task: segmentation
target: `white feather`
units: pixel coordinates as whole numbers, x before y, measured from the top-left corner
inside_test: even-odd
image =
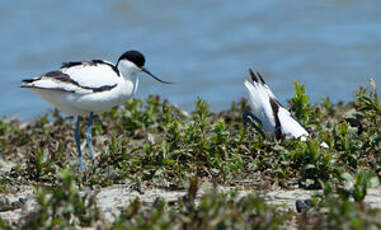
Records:
[[[283,107],[280,107],[278,112],[278,116],[281,124],[281,128],[282,134],[286,134],[286,138],[291,137],[298,138],[302,136],[307,136],[309,135],[305,128],[304,127],[300,125],[300,123],[291,116],[290,112]]]
[[[30,88],[35,93],[63,112],[70,115],[87,115],[91,112],[99,113],[109,109],[114,106],[122,103],[136,92],[138,81],[138,77],[136,73],[138,69],[136,66],[131,70],[126,70],[125,67],[130,67],[135,64],[130,62],[129,66],[125,64],[119,69],[120,77],[113,69],[110,65],[99,63],[90,65],[87,61],[80,64],[68,67],[60,68],[59,71],[68,76],[77,85],[70,81],[62,81],[53,77],[42,75],[37,76],[34,81],[23,83],[22,87]],[[106,86],[111,87],[116,86],[109,90],[95,91],[90,88],[98,88]],[[130,61],[123,61],[125,63]]]
[[[99,63],[95,65],[85,64],[88,62],[84,62],[84,64],[78,65],[73,66],[68,68],[61,68],[60,70],[64,73],[69,75],[71,79],[79,83],[80,85],[88,87],[95,88],[101,87],[105,85],[113,85],[119,83],[121,77],[114,71],[110,65],[104,64]],[[104,62],[108,63],[112,65],[110,62],[104,61]]]
[[[53,78],[44,76],[40,76],[39,79],[31,83],[25,84],[23,85],[32,88],[37,88],[43,90],[52,90],[57,91],[70,92],[78,94],[85,94],[92,93],[93,91],[89,89],[85,89],[73,84],[69,82],[67,82],[59,81]]]
[[[287,138],[293,137],[298,138],[302,136],[307,136],[309,135],[305,128],[297,121],[293,118],[289,111],[280,104],[275,96],[267,84],[264,84],[257,76],[257,81],[251,80],[250,81],[246,80],[244,83],[249,92],[249,100],[252,110],[252,112],[262,123],[263,128],[265,132],[269,132],[274,134],[276,130],[276,124],[273,110],[271,106],[270,99],[272,99],[278,103],[279,107],[277,115],[279,119],[282,134],[285,134]],[[252,71],[251,74],[255,74]]]
[[[244,83],[247,88],[249,92],[249,102],[251,106],[253,114],[262,122],[262,126],[265,132],[274,133],[275,131],[275,121],[270,103],[269,102],[270,97],[267,91],[264,87],[264,86],[256,82],[249,82],[247,79]]]

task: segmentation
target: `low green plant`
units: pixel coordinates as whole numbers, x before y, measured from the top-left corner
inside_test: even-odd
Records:
[[[321,229],[330,229],[340,227],[340,229],[377,229],[381,228],[381,222],[379,218],[381,214],[381,209],[373,208],[363,202],[369,188],[373,188],[379,185],[379,179],[371,172],[367,172],[363,170],[359,170],[354,176],[347,173],[341,175],[344,181],[344,184],[334,184],[330,182],[323,183],[323,192],[315,195],[312,201],[314,207],[306,213],[298,218],[298,224],[300,228]]]
[[[310,116],[309,116],[311,112],[311,107],[308,101],[309,99],[307,95],[306,94],[306,89],[303,83],[302,85],[297,82],[298,81],[293,81],[293,83],[295,87],[295,92],[294,96],[290,101],[290,106],[291,104],[290,110],[294,113],[296,118],[303,124],[308,124],[308,123]]]
[[[45,189],[41,188],[38,191],[37,202],[38,204],[37,211],[32,213],[25,217],[22,227],[24,229],[52,229],[73,228],[76,226],[84,227],[93,225],[95,221],[100,218],[98,209],[95,203],[95,195],[81,195],[79,192],[71,169],[69,168],[59,172],[60,181],[58,183],[57,187],[53,188],[52,192],[49,196]]]
[[[177,201],[178,205],[170,204],[164,200],[156,200],[152,206],[147,206],[137,199],[124,209],[122,214],[114,224],[113,229],[151,229],[155,228],[164,229],[174,228],[179,229],[278,229],[290,218],[289,214],[280,212],[276,207],[266,204],[264,199],[255,194],[250,194],[243,197],[238,197],[236,192],[233,191],[224,193],[214,190],[207,192],[197,200],[197,186],[193,181],[186,196]]]
[[[265,139],[248,126],[243,125],[242,114],[249,107],[245,98],[232,103],[230,109],[216,113],[209,108],[209,103],[199,98],[195,103],[194,112],[188,113],[158,96],[152,95],[145,99],[130,99],[125,104],[112,109],[95,117],[93,133],[93,144],[96,155],[94,168],[91,163],[87,148],[82,149],[84,160],[89,162],[84,175],[78,171],[78,160],[74,137],[74,119],[62,117],[57,110],[46,114],[28,123],[24,123],[16,119],[8,120],[4,117],[0,121],[0,149],[1,165],[9,165],[12,170],[0,170],[0,193],[11,194],[27,186],[45,187],[40,199],[40,207],[46,207],[46,219],[41,213],[40,224],[46,226],[61,226],[52,224],[55,217],[67,227],[66,214],[53,215],[51,210],[66,210],[60,204],[78,205],[78,209],[92,220],[81,219],[82,214],[76,213],[80,226],[93,226],[93,220],[98,219],[82,209],[79,200],[84,199],[86,204],[88,198],[81,196],[72,200],[53,192],[69,185],[64,183],[60,172],[70,166],[71,174],[71,183],[82,186],[81,190],[100,188],[130,181],[136,185],[136,190],[141,192],[145,189],[157,188],[169,190],[181,190],[187,187],[190,179],[196,176],[201,180],[220,185],[251,189],[270,189],[278,187],[286,189],[303,188],[312,189],[332,187],[331,192],[320,200],[312,217],[332,224],[351,221],[349,215],[362,219],[361,214],[371,218],[373,209],[361,208],[370,184],[374,184],[375,178],[381,177],[381,121],[379,100],[375,88],[371,89],[360,88],[353,101],[348,103],[332,102],[327,98],[320,105],[309,103],[305,86],[295,82],[295,95],[290,101],[291,113],[307,127],[310,135],[305,142],[298,139],[278,140],[270,135]],[[189,226],[185,219],[195,221],[195,210],[204,216],[214,220],[215,217],[207,212],[218,212],[232,223],[241,223],[241,220],[228,217],[226,213],[239,213],[245,216],[249,209],[244,210],[223,206],[223,202],[233,202],[231,195],[206,195],[213,203],[203,200],[204,209],[196,205],[189,209],[190,203],[180,201],[166,205],[163,200],[152,206],[137,202],[129,207],[135,212],[126,211],[130,219],[120,220],[123,225],[135,226],[136,221],[156,216],[158,221],[150,220],[151,227],[161,226],[162,222],[172,226],[172,221],[182,226]],[[350,124],[344,120],[348,117],[357,118],[363,126],[363,133],[353,132]],[[329,210],[337,220],[327,220],[324,210]],[[85,136],[86,124],[80,127],[81,138]],[[247,203],[260,206],[260,202],[251,200]],[[261,224],[267,215],[256,217]],[[320,147],[323,141],[329,145],[327,149]],[[339,200],[337,207],[333,206],[333,199]],[[348,207],[352,207],[355,211],[343,211]],[[81,194],[78,189],[70,194]],[[203,218],[201,227],[207,226]],[[51,193],[56,200],[50,200]],[[188,209],[180,209],[184,204]],[[223,222],[222,227],[229,226]]]

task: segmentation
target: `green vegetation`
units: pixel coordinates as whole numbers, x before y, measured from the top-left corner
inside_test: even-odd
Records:
[[[235,229],[249,228],[266,229],[291,225],[303,228],[332,228],[340,223],[343,229],[366,227],[381,228],[381,211],[365,204],[364,199],[369,188],[377,186],[381,173],[381,109],[374,83],[371,89],[359,88],[354,102],[333,104],[325,98],[320,105],[310,104],[304,86],[295,82],[296,93],[289,103],[290,111],[310,130],[311,136],[305,143],[299,140],[279,141],[274,138],[264,139],[253,129],[244,126],[241,116],[243,111],[249,107],[245,99],[233,103],[228,111],[213,113],[206,102],[198,97],[195,110],[190,115],[157,96],[149,96],[146,100],[130,99],[121,107],[117,107],[100,115],[95,120],[93,132],[96,160],[93,168],[86,148],[84,149],[86,172],[83,176],[79,171],[74,138],[74,126],[73,119],[64,118],[56,111],[48,113],[32,122],[25,124],[16,119],[10,120],[3,117],[0,121],[0,156],[2,161],[11,166],[11,170],[0,170],[0,195],[9,195],[22,191],[26,185],[36,191],[37,211],[24,213],[23,218],[17,223],[9,223],[6,219],[0,220],[0,228],[64,228],[98,226],[119,229],[127,228],[164,229],[168,227],[186,229],[230,228]],[[121,215],[111,222],[102,216],[96,201],[96,191],[88,194],[87,190],[100,191],[106,187],[127,182],[132,181],[138,191],[159,188],[169,191],[178,190],[188,190],[187,195],[173,203],[160,199],[149,205],[137,199],[122,209]],[[262,192],[270,190],[275,186],[284,189],[323,189],[323,192],[312,198],[312,207],[299,214],[284,207],[274,206],[265,202]],[[215,188],[197,197],[198,185],[196,181],[237,188],[230,192],[219,191]],[[364,128],[360,135],[345,120],[348,116],[360,120]],[[238,196],[240,189],[263,191],[242,197]],[[86,126],[82,125],[80,134],[84,137]],[[329,148],[320,148],[322,141],[328,144]]]
[[[138,200],[136,200],[123,210],[122,214],[114,224],[114,229],[123,229],[127,227],[141,229],[150,229],[157,228],[166,229],[170,228],[193,229],[246,229],[252,228],[257,229],[270,229],[277,228],[289,218],[288,213],[282,213],[276,209],[276,207],[266,205],[263,199],[253,194],[247,196],[242,198],[237,197],[237,193],[233,192],[226,193],[222,193],[212,190],[202,196],[196,205],[197,182],[193,181],[186,196],[178,201],[176,205],[169,204],[164,200],[156,200],[154,204],[150,207],[145,206]]]

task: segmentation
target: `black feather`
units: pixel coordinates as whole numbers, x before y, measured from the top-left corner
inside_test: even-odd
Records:
[[[256,72],[256,73],[250,68],[249,67],[249,72],[252,80],[258,83],[260,82],[264,85],[266,84],[259,72]]]
[[[256,75],[250,67],[249,70],[249,71],[251,78],[253,81],[258,83],[259,82],[257,76]]]
[[[81,85],[76,81],[72,79],[69,75],[60,71],[52,71],[33,79],[27,79],[22,81],[25,83],[31,83],[44,77],[52,78],[58,81],[59,81],[72,84],[81,88],[84,89],[92,90],[94,92],[100,92],[107,91],[111,90],[117,86],[117,84],[111,85],[107,85],[99,87],[90,87]],[[32,88],[47,89],[31,85],[23,85],[20,87],[25,88]],[[73,93],[75,91],[68,91],[61,88],[50,88],[48,89],[52,89],[64,91]]]
[[[264,86],[266,84],[259,72],[257,72],[257,74],[261,81]]]
[[[273,114],[275,121],[275,134],[277,139],[280,139],[282,135],[281,130],[281,125],[280,120],[278,116],[279,107],[281,106],[278,102],[278,101],[270,97],[270,103],[272,108]]]
[[[74,62],[67,62],[61,63],[63,64],[59,67],[62,68],[69,68],[75,66],[81,65],[84,63],[80,61],[76,61]]]
[[[143,54],[138,51],[134,50],[131,50],[124,53],[124,54],[119,57],[118,62],[124,59],[126,59],[133,63],[140,68],[144,66],[145,62],[145,58]]]
[[[86,66],[96,66],[100,64],[106,65],[112,68],[114,72],[116,72],[119,77],[119,71],[115,65],[114,67],[114,65],[104,61],[105,60],[98,59],[94,59],[90,61],[84,61],[66,62],[62,63],[61,67],[59,68],[70,68],[72,67],[81,65]]]
[[[37,80],[40,80],[36,78],[34,79],[25,79],[21,81],[24,83],[31,83]]]

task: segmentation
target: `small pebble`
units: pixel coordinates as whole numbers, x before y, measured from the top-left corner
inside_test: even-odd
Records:
[[[301,200],[296,200],[296,202],[295,203],[297,212],[299,212],[299,213],[307,210],[312,207],[312,201],[309,199],[303,201]]]
[[[27,200],[26,198],[22,197],[20,197],[19,200],[20,203],[25,204]]]
[[[148,144],[153,145],[155,144],[155,140],[153,135],[150,133],[148,133],[147,136],[147,140]]]
[[[141,195],[145,194],[144,193],[144,192],[141,185],[141,181],[139,179],[136,184],[136,191]]]

